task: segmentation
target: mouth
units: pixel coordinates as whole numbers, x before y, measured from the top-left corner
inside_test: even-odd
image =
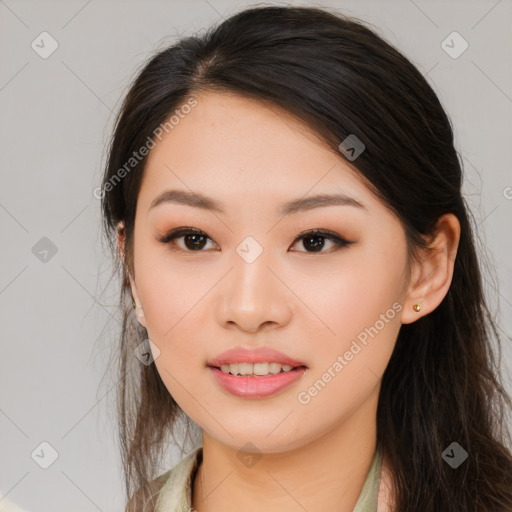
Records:
[[[215,381],[223,390],[234,396],[247,399],[262,399],[271,397],[289,388],[297,383],[307,371],[308,367],[304,365],[296,366],[287,365],[279,363],[232,363],[230,364],[224,364],[219,367],[211,365],[206,366]]]
[[[260,378],[307,369],[307,366],[303,365],[294,366],[275,362],[247,363],[237,363],[223,364],[219,366],[212,365],[208,365],[208,367],[217,369],[223,373],[234,376],[256,378]]]
[[[308,369],[304,362],[274,348],[269,346],[261,346],[250,349],[240,346],[228,350],[207,361],[206,366],[214,380],[223,390],[232,395],[243,398],[252,399],[261,399],[273,396],[295,385],[304,375]]]

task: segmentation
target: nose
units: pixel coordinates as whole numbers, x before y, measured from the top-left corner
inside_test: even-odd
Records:
[[[286,285],[284,276],[280,275],[279,265],[272,261],[270,256],[264,251],[256,260],[249,263],[237,254],[233,257],[231,270],[223,280],[222,286],[218,287],[217,296],[215,300],[217,321],[225,328],[235,328],[250,333],[282,327],[289,323],[293,314],[293,301],[294,295]]]

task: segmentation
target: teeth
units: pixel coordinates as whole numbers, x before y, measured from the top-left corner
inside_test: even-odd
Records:
[[[248,363],[238,363],[238,373],[240,373],[242,375],[247,375],[253,373],[253,365]]]
[[[281,371],[286,372],[291,371],[294,367],[290,365],[273,362],[270,363],[266,362],[264,363],[241,363],[225,364],[221,366],[221,371],[235,375],[251,375],[264,376],[270,374],[279,374]]]

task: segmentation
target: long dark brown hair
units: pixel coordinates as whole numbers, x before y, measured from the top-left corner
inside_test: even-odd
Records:
[[[102,185],[103,226],[116,264],[115,272],[122,272],[120,304],[124,315],[119,350],[119,432],[127,496],[134,510],[141,510],[143,502],[151,507],[158,488],[155,472],[164,447],[176,432],[179,418],[187,419],[164,385],[154,364],[141,364],[132,356],[137,346],[147,338],[147,332],[134,318],[128,276],[133,270],[133,232],[137,199],[146,157],[132,161],[133,153],[156,139],[155,130],[200,91],[230,91],[281,107],[312,127],[334,151],[349,134],[356,134],[366,148],[353,164],[372,189],[402,222],[410,248],[425,248],[440,215],[452,212],[460,221],[461,233],[451,285],[444,299],[435,310],[412,323],[401,326],[394,350],[382,379],[377,415],[377,442],[390,464],[395,498],[394,512],[512,512],[512,472],[511,437],[508,422],[512,404],[500,377],[501,350],[499,329],[483,293],[483,278],[476,251],[476,224],[461,193],[462,163],[455,148],[451,123],[433,90],[415,66],[364,21],[315,7],[264,6],[245,9],[199,35],[190,36],[155,54],[137,75],[127,94],[115,124]],[[455,441],[469,454],[467,460],[455,470],[442,457],[443,451]],[[117,224],[124,221],[125,259],[119,257],[116,236]]]

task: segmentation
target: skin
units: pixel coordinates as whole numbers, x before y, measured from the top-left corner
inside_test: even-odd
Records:
[[[406,273],[408,260],[404,230],[398,218],[368,189],[346,158],[330,149],[305,125],[282,110],[232,93],[204,92],[197,96],[198,104],[150,151],[139,194],[134,233],[134,274],[131,280],[132,295],[144,311],[139,320],[160,352],[155,362],[164,384],[185,413],[203,429],[203,462],[194,481],[192,507],[198,511],[259,511],[264,501],[266,511],[353,511],[376,449],[376,413],[381,377],[390,359],[401,324],[413,322],[437,308],[449,289],[460,232],[457,218],[449,214],[442,217],[431,243],[433,251],[422,253],[412,264],[409,280]],[[206,367],[207,360],[236,345],[249,348],[270,345],[309,366],[303,377],[289,388],[265,399],[247,399],[230,395],[219,386]],[[298,393],[309,389],[350,348],[354,338],[390,310],[396,313],[324,388],[306,404],[298,401]],[[344,192],[366,205],[364,209],[347,206],[329,206],[283,216],[276,212],[285,201],[321,193]],[[203,193],[224,204],[224,215],[186,205],[165,203],[149,210],[152,199],[169,188]],[[302,231],[319,228],[330,229],[354,244],[338,248],[327,238],[321,253],[313,252],[303,239],[295,240]],[[191,250],[183,237],[165,245],[157,239],[180,226],[199,228],[209,237],[200,252]],[[263,253],[250,265],[236,253],[236,247],[249,235],[261,245]],[[378,508],[385,511],[390,499],[384,488],[390,477],[384,460]],[[255,465],[245,465],[237,455],[247,442],[260,457]],[[124,239],[120,228],[118,235],[121,254]],[[411,307],[418,302],[422,307],[419,313]]]

